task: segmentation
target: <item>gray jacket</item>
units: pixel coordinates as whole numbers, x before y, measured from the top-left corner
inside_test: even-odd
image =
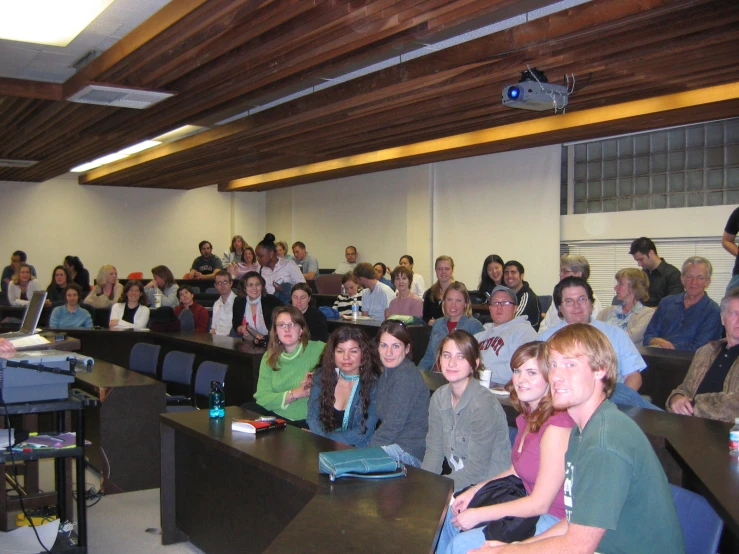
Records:
[[[406,359],[397,367],[384,370],[378,381],[377,388],[377,411],[382,424],[375,432],[370,442],[370,446],[382,446],[397,444],[406,452],[421,460],[424,456],[428,426],[428,416],[430,396],[429,389],[419,371],[410,359]]]
[[[465,487],[491,478],[511,467],[511,448],[506,415],[498,400],[491,391],[482,386],[478,380],[473,378],[469,382],[456,407],[452,408],[452,395],[450,385],[441,386],[432,396],[429,409],[429,426],[426,442],[426,451],[421,468],[437,474],[441,473],[443,461],[445,457],[454,471],[448,476],[454,480],[454,489],[459,490]]]

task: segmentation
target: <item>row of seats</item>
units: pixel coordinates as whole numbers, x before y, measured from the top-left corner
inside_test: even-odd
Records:
[[[209,361],[204,361],[198,366],[193,383],[193,368],[195,360],[195,354],[178,351],[171,351],[166,354],[161,365],[161,372],[158,372],[160,346],[147,343],[136,343],[131,351],[129,361],[129,369],[162,381],[167,387],[167,411],[178,411],[192,409],[197,409],[201,406],[207,406],[208,396],[210,392],[211,382],[215,381],[223,385],[228,368],[225,364]]]

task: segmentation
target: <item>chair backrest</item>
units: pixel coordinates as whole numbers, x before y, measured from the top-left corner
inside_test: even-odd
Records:
[[[128,274],[127,279],[143,279],[144,277],[143,272],[133,272]]]
[[[677,486],[670,485],[684,537],[687,554],[717,554],[723,527],[723,522],[706,500],[702,496]]]
[[[339,274],[329,274],[327,275],[318,275],[314,281],[318,294],[341,294],[342,280],[343,276]]]
[[[541,296],[538,296],[539,310],[540,308],[541,313],[546,313],[549,309],[552,303],[553,297],[550,295],[545,295]]]
[[[181,311],[179,315],[180,325],[181,331],[189,332],[195,330],[194,316],[191,310],[187,309]]]
[[[219,294],[218,290],[214,287],[209,287],[205,289],[205,294]]]
[[[195,384],[194,389],[195,395],[208,396],[210,392],[210,386],[212,381],[217,381],[223,385],[228,368],[226,364],[219,363],[211,361],[204,361],[199,366],[196,373]]]
[[[166,383],[178,383],[189,387],[191,383],[193,367],[195,358],[195,354],[178,351],[170,351],[165,355],[162,367],[162,380]]]
[[[129,360],[129,369],[152,376],[156,378],[157,374],[157,367],[160,350],[160,346],[146,343],[136,343],[131,350]]]
[[[201,290],[199,286],[191,286],[192,292],[194,294],[200,294]]]

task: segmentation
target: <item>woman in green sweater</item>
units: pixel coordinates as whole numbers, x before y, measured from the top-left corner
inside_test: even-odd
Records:
[[[313,370],[320,362],[325,343],[320,341],[311,341],[307,324],[302,314],[297,308],[290,306],[279,306],[272,312],[272,325],[269,336],[268,349],[261,360],[257,390],[254,396],[256,403],[251,403],[244,407],[265,415],[274,415],[287,420],[293,425],[306,428],[307,405],[312,383]]]

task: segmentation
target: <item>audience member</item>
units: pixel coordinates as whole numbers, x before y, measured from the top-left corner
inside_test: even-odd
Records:
[[[319,267],[318,260],[307,252],[305,244],[301,241],[297,241],[292,246],[294,260],[302,272],[305,279],[315,279],[319,273]]]
[[[380,375],[380,370],[377,350],[371,343],[363,331],[355,326],[342,326],[332,333],[323,353],[321,366],[314,374],[308,406],[307,424],[312,432],[321,436],[356,447],[364,447],[368,445],[372,437],[378,421],[376,406],[377,382]]]
[[[560,281],[567,277],[579,277],[587,281],[590,275],[590,268],[589,263],[584,256],[568,254],[563,254],[560,260]],[[558,310],[552,302],[547,312],[545,317],[541,322],[539,328],[540,333],[561,323],[562,319],[558,314]],[[593,295],[592,308],[592,313],[593,317],[597,317],[602,308],[601,304],[597,296]]]
[[[7,291],[9,284],[20,265],[27,262],[27,256],[24,251],[16,250],[11,256],[11,263],[3,269],[2,276],[2,291]],[[35,268],[33,266],[29,265],[33,277],[36,278],[37,276]]]
[[[63,264],[68,270],[72,280],[80,286],[84,294],[91,290],[90,276],[89,271],[85,269],[80,259],[76,256],[69,255],[64,258],[64,262]]]
[[[199,250],[201,255],[193,261],[189,274],[190,279],[213,279],[217,271],[223,268],[221,260],[212,253],[212,245],[209,241],[205,240],[199,243]]]
[[[81,288],[75,283],[69,282],[65,290],[65,305],[58,306],[54,308],[50,316],[49,327],[65,329],[74,328],[86,328],[91,329],[93,325],[90,313],[79,306],[79,302],[81,295]]]
[[[546,341],[560,329],[575,323],[591,324],[607,336],[617,354],[618,368],[617,382],[611,399],[615,403],[653,409],[657,408],[637,394],[642,384],[641,372],[646,368],[646,364],[628,335],[619,327],[594,319],[592,315],[593,294],[591,286],[581,277],[567,277],[555,286],[553,303],[563,319],[561,323],[539,334],[538,340]]]
[[[392,281],[386,278],[387,272],[387,267],[384,263],[378,262],[373,265],[373,269],[375,274],[376,279],[380,282],[386,285],[392,289],[394,289]]]
[[[438,371],[438,367],[434,369],[434,362],[438,359],[437,348],[446,335],[457,329],[466,331],[473,335],[483,330],[482,324],[472,316],[470,297],[466,286],[460,282],[452,282],[445,290],[443,298],[443,310],[444,316],[436,319],[432,327],[426,352],[419,365],[419,369]]]
[[[426,289],[424,278],[414,270],[414,260],[411,255],[405,254],[399,260],[399,265],[405,267],[413,272],[414,277],[411,289],[411,292],[422,298]]]
[[[566,410],[575,423],[565,456],[564,504],[566,518],[544,533],[518,544],[488,543],[473,553],[583,552],[619,552],[661,554],[685,554],[685,548],[682,531],[666,476],[650,442],[631,418],[623,413],[608,399],[617,375],[616,356],[607,338],[592,326],[575,324],[564,328],[553,336],[547,346],[550,382],[555,409]]]
[[[106,264],[101,267],[97,275],[96,284],[84,300],[84,304],[88,304],[96,308],[108,308],[118,301],[123,292],[123,285],[118,280],[116,267]]]
[[[541,318],[541,313],[536,295],[524,279],[524,266],[519,262],[512,260],[506,263],[504,267],[504,275],[505,285],[509,288],[514,291],[518,299],[518,307],[516,313],[516,317],[524,315],[528,317],[529,322],[534,329],[538,331],[539,325]]]
[[[505,285],[504,280],[504,262],[502,258],[494,253],[484,258],[478,290],[489,298],[492,294],[493,289],[498,286]]]
[[[153,276],[152,280],[145,286],[145,292],[151,306],[155,306],[156,302],[156,296],[160,295],[160,305],[174,307],[179,304],[178,291],[179,287],[175,281],[174,275],[168,267],[163,265],[153,267],[151,271]]]
[[[721,320],[726,333],[726,339],[710,342],[697,350],[682,384],[672,391],[666,403],[668,411],[685,415],[701,417],[733,423],[739,412],[739,288],[734,288],[727,293],[720,303]]]
[[[232,279],[228,271],[221,270],[216,273],[214,281],[215,287],[219,294],[218,298],[213,305],[210,333],[221,336],[230,336],[233,326],[233,315],[234,303],[236,296],[232,290]]]
[[[422,469],[441,475],[443,462],[445,458],[452,472],[446,476],[453,480],[455,491],[490,478],[503,472],[510,465],[511,447],[506,416],[497,398],[484,387],[480,385],[479,378],[482,367],[477,342],[471,334],[458,328],[442,339],[437,350],[435,363],[449,383],[435,390],[430,402],[428,431]]]
[[[344,275],[349,272],[353,271],[357,264],[357,249],[353,246],[347,246],[345,250],[345,261],[340,262],[334,272],[334,274],[339,274]]]
[[[429,325],[433,325],[435,320],[444,316],[442,305],[445,290],[454,280],[453,272],[454,268],[454,264],[453,260],[450,256],[442,255],[437,258],[435,262],[435,272],[438,280],[427,290],[423,294],[424,307],[423,312],[423,318]]]
[[[276,241],[275,244],[275,251],[278,258],[281,259],[293,260],[293,256],[288,253],[288,246],[286,241]]]
[[[311,306],[312,292],[310,286],[306,283],[298,283],[293,286],[291,294],[291,301],[292,305],[300,310],[306,320],[310,334],[310,339],[325,342],[328,340],[328,329],[326,316],[316,308]]]
[[[739,232],[739,208],[736,208],[729,217],[724,230],[722,238],[722,246],[730,255],[736,258],[734,264],[732,272],[732,277],[727,287],[726,291],[728,292],[734,288],[739,286],[739,257],[737,257],[739,250],[736,243],[736,237]]]
[[[254,395],[255,403],[246,404],[246,408],[264,415],[272,415],[285,419],[295,426],[307,429],[308,398],[311,390],[314,370],[319,363],[325,346],[324,342],[310,340],[306,321],[298,309],[291,306],[278,306],[274,311],[270,328],[268,348],[261,360],[256,393]]]
[[[33,276],[30,265],[25,263],[21,263],[12,278],[8,286],[7,295],[9,304],[13,306],[23,306],[28,304],[34,292],[42,290],[38,280]]]
[[[252,271],[259,272],[260,267],[256,260],[256,254],[253,248],[248,245],[244,247],[243,254],[243,261],[233,264],[228,267],[228,270],[234,279],[238,279],[247,273]]]
[[[232,325],[237,336],[242,336],[245,340],[252,336],[254,343],[262,341],[267,337],[272,326],[273,318],[273,311],[283,303],[275,296],[265,292],[265,280],[258,272],[249,272],[242,279],[246,293],[246,297],[239,296],[234,300]]]
[[[224,269],[228,269],[230,266],[234,266],[239,263],[244,261],[244,250],[248,245],[247,243],[241,235],[235,235],[232,239],[229,251],[225,252],[222,258],[222,264]]]
[[[208,333],[209,315],[207,309],[195,301],[195,297],[192,288],[185,285],[179,289],[178,294],[181,303],[173,309],[175,314],[182,322],[184,317],[182,315],[185,310],[189,310],[192,314],[194,322],[194,331]]]
[[[491,371],[490,388],[502,387],[511,380],[511,357],[521,345],[536,340],[537,334],[525,316],[516,316],[518,299],[516,294],[507,287],[499,285],[493,288],[489,300],[489,311],[493,323],[486,325],[484,330],[476,334],[475,338],[480,345],[481,357],[485,369]]]
[[[428,429],[429,390],[423,378],[409,357],[411,353],[411,338],[406,326],[398,321],[384,321],[380,327],[376,336],[380,360],[384,369],[378,380],[377,389],[377,411],[381,424],[372,437],[369,446],[380,446],[395,460],[414,467],[420,467],[425,451],[425,441]]]
[[[541,534],[565,517],[564,490],[565,466],[564,461],[570,433],[574,424],[568,413],[554,410],[549,380],[549,372],[545,355],[546,345],[540,342],[530,342],[518,348],[511,357],[512,383],[506,387],[510,392],[510,401],[519,413],[515,421],[518,431],[512,450],[512,464],[508,469],[489,480],[478,483],[456,497],[449,509],[441,532],[436,552],[440,554],[464,553],[485,543],[484,528],[479,525],[512,517],[521,518],[538,517],[535,534]],[[521,498],[507,502],[481,506],[475,496],[488,482],[510,476],[519,477],[527,494]],[[476,507],[469,508],[471,501]]]
[[[354,270],[354,274],[363,288],[362,295],[362,314],[378,320],[383,320],[385,312],[395,295],[391,288],[377,280],[376,275],[372,267],[368,262],[358,263]]]
[[[67,287],[72,281],[67,269],[63,265],[59,265],[54,268],[52,275],[52,280],[46,289],[47,293],[46,301],[45,302],[46,306],[63,306],[66,302],[66,293]]]
[[[606,307],[598,314],[597,319],[619,327],[626,332],[636,346],[642,346],[643,339],[646,329],[654,314],[655,309],[644,306],[644,302],[648,299],[649,278],[646,272],[633,268],[628,268],[618,271],[615,276],[616,284],[614,288],[618,304]]]
[[[411,288],[414,276],[412,271],[403,266],[397,266],[393,271],[391,275],[396,289],[397,296],[390,302],[389,306],[385,311],[385,317],[387,318],[393,315],[399,315],[412,316],[421,319],[423,314],[423,300],[419,297],[411,292]]]
[[[340,315],[344,313],[351,313],[352,305],[354,301],[356,301],[361,311],[362,295],[362,290],[358,279],[353,272],[347,272],[342,278],[342,293],[338,295],[337,299],[334,303],[333,308],[338,311]]]
[[[113,304],[110,311],[109,326],[110,329],[128,329],[141,330],[147,328],[150,315],[150,309],[146,306],[147,300],[143,285],[139,280],[129,280],[126,284],[117,303]]]
[[[665,262],[664,258],[659,257],[654,243],[650,238],[642,237],[632,241],[629,252],[648,277],[649,286],[648,291],[648,299],[643,304],[648,307],[655,307],[667,296],[682,293],[684,290],[679,269]]]
[[[261,267],[260,273],[265,280],[265,288],[268,294],[274,294],[283,303],[289,302],[292,286],[297,283],[306,281],[300,269],[292,260],[277,257],[273,234],[268,233],[256,248],[257,261]]]
[[[695,256],[689,258],[683,263],[681,280],[686,289],[684,293],[677,294],[666,297],[661,301],[644,334],[644,345],[661,348],[691,351],[695,351],[710,341],[719,339],[721,335],[721,324],[719,307],[705,292],[711,283],[712,265],[707,259]]]

